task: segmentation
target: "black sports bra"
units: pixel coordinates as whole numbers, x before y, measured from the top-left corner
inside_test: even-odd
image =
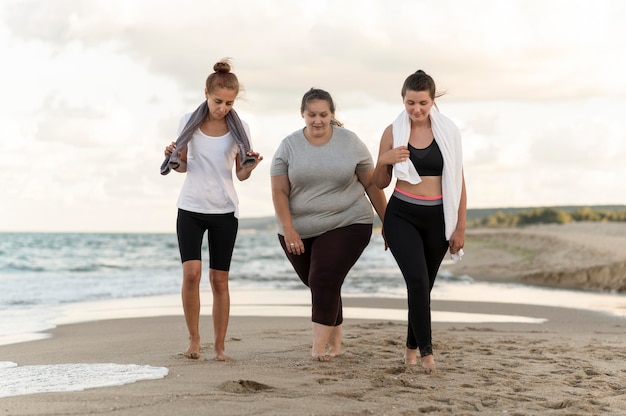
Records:
[[[429,146],[423,149],[416,148],[408,144],[408,148],[410,152],[410,159],[414,166],[420,176],[441,176],[442,174],[444,161],[439,147],[434,138]]]

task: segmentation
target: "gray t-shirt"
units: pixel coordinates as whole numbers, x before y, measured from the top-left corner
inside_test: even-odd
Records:
[[[333,133],[330,140],[322,146],[315,146],[309,143],[300,129],[284,139],[275,153],[270,170],[271,176],[289,175],[290,188],[289,202],[293,225],[302,238],[314,237],[334,229],[354,224],[372,224],[374,217],[372,208],[363,186],[358,180],[356,172],[365,172],[374,169],[373,160],[365,144],[353,132],[333,125]],[[279,234],[284,234],[282,227],[278,222]]]

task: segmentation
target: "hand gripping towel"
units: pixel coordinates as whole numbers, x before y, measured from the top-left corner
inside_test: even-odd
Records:
[[[458,211],[461,197],[463,176],[461,136],[457,127],[454,122],[442,114],[433,105],[429,114],[434,138],[440,148],[444,162],[442,177],[442,188],[446,238],[449,240],[456,227],[458,220]],[[408,146],[411,124],[407,111],[403,111],[392,124],[393,147]],[[394,173],[396,178],[414,184],[420,183],[421,179],[413,164],[409,159],[405,161],[394,164]]]
[[[178,153],[186,148],[189,141],[198,127],[202,124],[208,112],[208,105],[205,100],[191,115],[188,121],[176,141],[176,148],[174,152],[166,157],[160,169],[162,175],[167,175],[172,169],[176,169],[180,164]],[[234,138],[239,150],[240,165],[243,167],[252,166],[257,160],[253,157],[247,154],[251,149],[250,142],[239,116],[232,108],[225,116],[228,128]]]

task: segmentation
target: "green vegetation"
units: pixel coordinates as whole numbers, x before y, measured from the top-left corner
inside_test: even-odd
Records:
[[[577,221],[626,221],[626,205],[606,205],[602,206],[572,206],[509,208],[483,208],[467,210],[467,227],[488,227],[499,228],[548,223],[556,223],[560,224]],[[239,222],[239,228],[243,230],[276,231],[276,219],[272,217],[241,218]],[[374,228],[379,230],[382,225],[379,218],[375,215]]]
[[[522,226],[537,224],[547,224],[551,223],[560,224],[583,221],[597,221],[601,222],[618,221],[626,221],[626,207],[622,206],[617,206],[612,209],[608,209],[600,207],[593,208],[589,207],[567,207],[557,208],[553,207],[533,208],[524,210],[514,209],[508,211],[500,210],[485,216],[474,216],[472,219],[468,214],[468,227],[487,227],[498,228]]]

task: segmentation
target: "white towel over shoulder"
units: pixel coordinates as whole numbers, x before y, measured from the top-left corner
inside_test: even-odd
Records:
[[[442,177],[442,187],[445,223],[445,237],[449,240],[456,227],[458,219],[458,211],[462,189],[462,150],[460,133],[453,121],[441,114],[433,105],[429,113],[434,137],[441,151],[444,162]],[[404,110],[392,124],[393,147],[406,146],[409,140],[411,123],[408,113]],[[421,178],[410,160],[394,164],[394,173],[396,178],[414,184],[421,183]]]

